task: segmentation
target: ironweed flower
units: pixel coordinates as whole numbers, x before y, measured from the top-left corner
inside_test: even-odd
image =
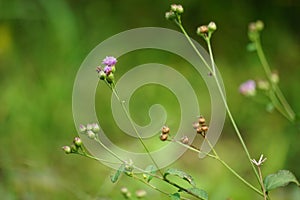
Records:
[[[110,67],[114,66],[117,62],[117,59],[115,57],[111,56],[106,56],[105,60],[104,58],[102,64],[106,65],[106,66]]]
[[[246,96],[254,96],[256,93],[256,84],[254,80],[249,80],[245,82],[240,85],[239,90],[240,93]]]

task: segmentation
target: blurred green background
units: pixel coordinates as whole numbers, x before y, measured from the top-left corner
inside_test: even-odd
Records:
[[[217,23],[218,29],[213,38],[215,60],[222,75],[226,88],[229,104],[248,145],[253,157],[258,158],[262,152],[268,159],[263,168],[264,174],[274,173],[279,169],[290,169],[300,179],[300,168],[299,125],[291,124],[276,112],[272,113],[265,112],[265,106],[243,97],[238,92],[239,84],[248,79],[265,77],[255,54],[246,51],[247,39],[247,26],[250,21],[260,19],[266,22],[262,37],[266,53],[272,67],[277,69],[280,75],[280,86],[296,112],[300,114],[299,74],[300,56],[300,29],[299,25],[300,2],[295,0],[253,1],[206,1],[188,0],[175,2],[164,0],[130,0],[126,1],[116,0],[89,1],[85,0],[0,0],[0,179],[0,199],[123,199],[119,189],[124,185],[133,193],[138,189],[144,188],[148,194],[144,199],[167,199],[163,195],[124,176],[117,184],[111,184],[109,176],[114,172],[100,163],[77,156],[65,155],[61,150],[61,146],[71,143],[73,137],[77,135],[72,118],[72,88],[77,71],[87,54],[102,41],[115,34],[132,28],[152,26],[168,28],[178,30],[174,24],[164,19],[164,13],[168,10],[171,3],[181,3],[185,9],[183,22],[193,38],[204,44],[194,33],[197,26],[207,23],[212,20]],[[262,199],[242,184],[217,162],[210,159],[199,160],[196,154],[187,152],[183,157],[171,166],[184,169],[194,176],[198,185],[209,192],[210,199],[222,200],[251,199]],[[255,183],[254,177],[247,162],[229,121],[227,121],[222,135],[216,147],[221,156],[250,181]],[[123,66],[116,78],[133,66],[143,63],[163,61],[180,69],[198,86],[188,68],[183,69],[185,62],[165,52],[151,51],[140,51],[120,58],[119,64]],[[178,104],[169,102],[168,98],[159,93],[161,89],[145,88],[145,92],[139,91],[135,95],[137,99],[147,95],[147,101],[139,100],[132,102],[133,119],[140,119],[139,123],[147,123],[147,107],[160,99],[176,123]],[[271,193],[272,200],[293,200],[300,199],[300,192],[293,184]],[[114,122],[108,120],[106,126],[111,129],[113,139],[126,146],[126,142],[114,127]],[[205,114],[209,117],[209,105],[204,105]],[[171,192],[176,191],[164,184],[160,186]],[[209,104],[209,101],[203,100],[203,103]]]

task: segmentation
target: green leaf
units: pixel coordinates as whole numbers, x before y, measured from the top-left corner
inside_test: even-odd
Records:
[[[150,182],[153,177],[152,174],[153,176],[156,172],[157,171],[155,166],[151,165],[150,165],[146,167],[145,171],[149,173],[146,174],[145,172],[143,175],[144,179],[148,182]]]
[[[170,175],[177,176],[188,182],[194,187],[196,186],[196,185],[192,177],[193,176],[191,176],[185,172],[177,169],[171,168],[169,169],[167,169],[163,176],[166,179],[167,176]]]
[[[205,190],[198,188],[194,188],[196,187],[187,189],[189,192],[195,195],[201,199],[202,200],[208,200],[208,194]]]
[[[124,172],[125,168],[125,166],[123,163],[116,172],[115,174],[110,176],[112,183],[115,183],[118,179],[122,172]]]
[[[266,191],[269,191],[275,189],[279,187],[282,187],[287,185],[292,182],[297,184],[299,187],[300,185],[293,173],[287,170],[279,170],[277,173],[266,176],[264,180],[264,184]]]
[[[168,195],[170,196],[171,200],[180,200],[180,194],[179,193],[176,193]]]

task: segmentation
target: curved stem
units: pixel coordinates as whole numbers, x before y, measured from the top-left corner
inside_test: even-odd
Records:
[[[221,95],[222,100],[224,104],[228,115],[230,120],[239,139],[245,152],[255,174],[258,181],[259,183],[259,176],[257,171],[255,167],[251,161],[251,157],[249,152],[238,128],[232,115],[226,100],[226,98],[224,94],[221,86],[218,79],[216,74],[212,74],[215,80],[219,91]],[[181,23],[177,23],[180,28],[193,48],[196,52],[207,68],[213,73],[212,69],[209,66],[198,50],[195,46],[191,40],[189,36],[186,32],[184,28]],[[212,52],[210,49],[210,57],[213,57]],[[207,43],[210,47],[210,43],[209,40],[206,40]],[[213,58],[211,61],[213,62]]]
[[[132,119],[127,109],[124,104],[124,103],[120,98],[117,92],[114,88],[114,85],[110,87],[113,93],[117,99],[120,103],[122,108],[124,111],[126,115],[126,116],[130,122],[131,125],[139,140],[143,147],[147,153],[149,157],[157,169],[160,174],[162,175],[162,173],[158,165],[152,156],[149,150],[143,140],[141,136],[136,128]]]

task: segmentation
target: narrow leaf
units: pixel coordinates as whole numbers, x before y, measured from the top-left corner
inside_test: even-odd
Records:
[[[181,178],[181,179],[185,180],[194,187],[196,186],[196,185],[192,177],[193,176],[191,176],[185,172],[177,169],[171,168],[169,169],[167,169],[163,176],[166,179],[167,176],[170,175],[176,176]]]
[[[151,165],[150,165],[146,167],[145,171],[149,173],[144,173],[143,175],[144,179],[148,182],[150,182],[153,177],[152,174],[153,176],[156,172],[157,171],[155,166]]]
[[[189,192],[195,195],[201,199],[202,200],[208,200],[208,194],[205,190],[198,188],[194,188],[196,187],[187,189]]]
[[[110,176],[112,183],[115,183],[118,179],[122,172],[124,172],[125,166],[123,163],[116,172],[115,174]]]
[[[178,193],[173,193],[175,194],[171,194],[169,195],[171,200],[180,200],[180,194]]]
[[[279,187],[282,187],[287,185],[292,182],[295,183],[299,186],[300,186],[300,185],[298,181],[294,175],[294,174],[287,170],[279,170],[277,173],[266,176],[264,180],[264,184],[266,191],[269,191],[275,189]]]

